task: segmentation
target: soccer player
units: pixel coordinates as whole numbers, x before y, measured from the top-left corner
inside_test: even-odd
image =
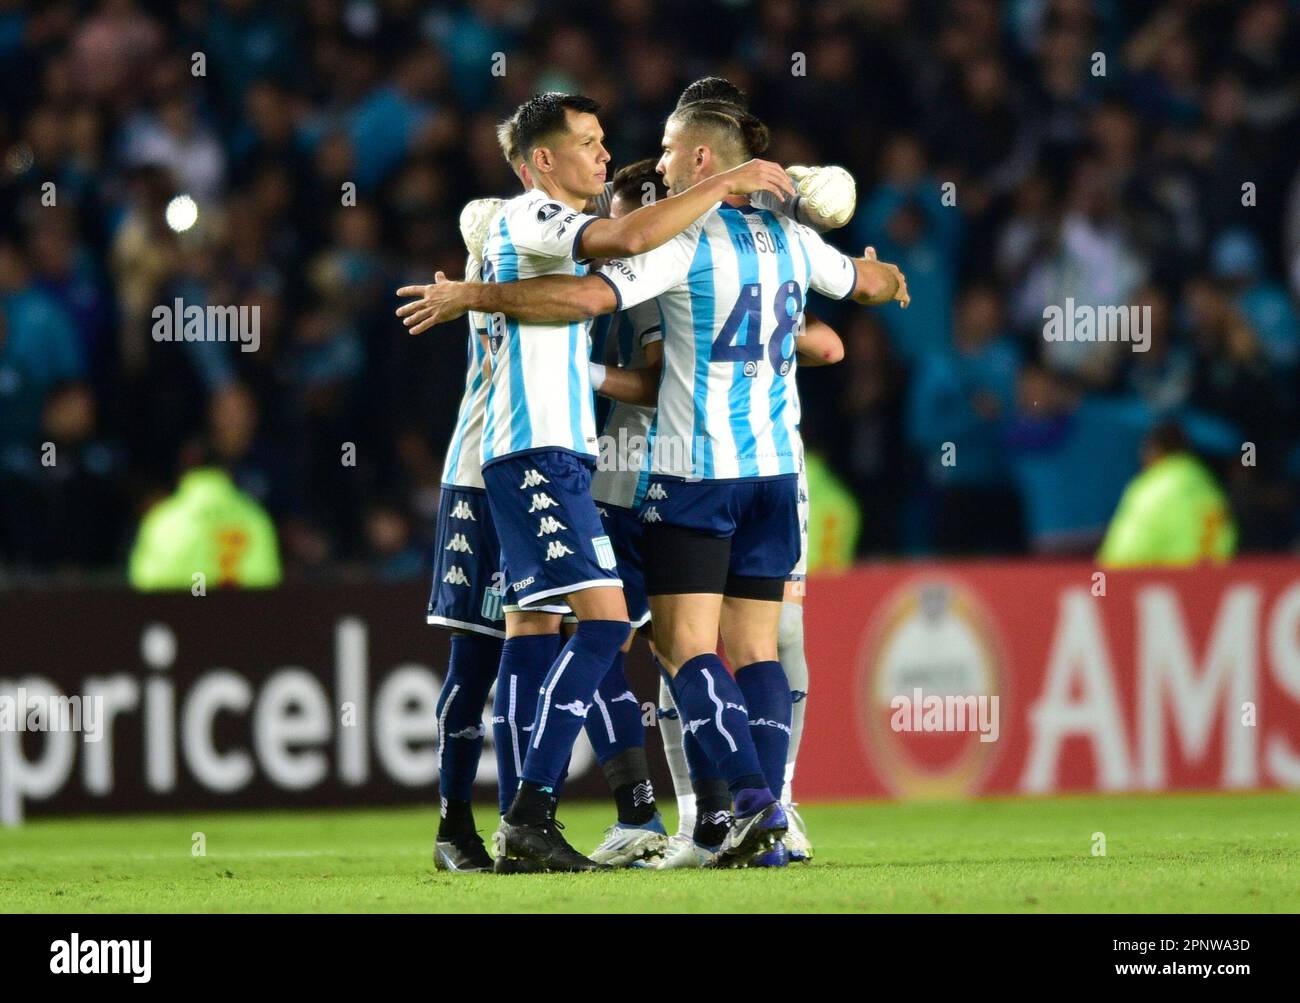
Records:
[[[577,628],[552,665],[543,683],[517,795],[502,821],[499,862],[525,860],[551,870],[589,870],[599,866],[568,846],[555,819],[556,789],[595,692],[630,631],[616,560],[588,491],[596,441],[590,386],[587,331],[581,323],[520,322],[495,311],[487,330],[492,361],[482,445],[483,479],[507,570],[507,597],[525,611],[562,599],[578,618]],[[753,160],[707,179],[693,189],[615,220],[586,215],[580,209],[603,191],[608,160],[594,102],[579,96],[552,93],[534,96],[517,111],[515,139],[533,178],[535,189],[506,203],[494,221],[484,256],[482,289],[534,276],[582,277],[592,257],[645,252],[672,238],[723,197],[763,189],[789,194],[794,190],[783,170],[768,162]],[[420,295],[421,287],[405,287],[398,295]]]
[[[751,205],[742,197],[731,197],[655,251],[609,263],[595,276],[549,276],[531,281],[483,286],[443,282],[424,289],[423,311],[434,322],[474,309],[504,313],[526,323],[593,316],[657,298],[664,329],[664,372],[653,431],[652,472],[644,506],[646,573],[657,652],[673,680],[673,693],[685,723],[727,782],[735,811],[720,842],[707,848],[716,864],[748,863],[767,851],[786,829],[786,818],[771,789],[781,789],[789,730],[765,727],[763,763],[749,727],[750,713],[763,725],[789,722],[790,690],[776,657],[777,624],[785,581],[796,563],[798,546],[796,456],[792,448],[793,344],[807,288],[865,303],[908,302],[905,280],[895,266],[835,252],[808,228]],[[766,131],[754,117],[730,104],[697,101],[677,110],[667,123],[659,169],[673,194],[714,178],[766,147]],[[715,654],[724,601],[738,636],[727,650],[751,681],[747,699]]]

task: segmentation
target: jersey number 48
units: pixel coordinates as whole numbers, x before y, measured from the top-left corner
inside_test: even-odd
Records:
[[[794,354],[795,331],[803,309],[803,291],[797,282],[781,282],[772,305],[777,324],[765,346],[762,340],[762,314],[761,283],[750,283],[742,286],[737,300],[712,345],[710,361],[743,363],[742,372],[747,377],[756,377],[766,346],[766,354],[777,375],[784,376],[790,371]],[[738,337],[745,338],[740,344],[735,343]]]

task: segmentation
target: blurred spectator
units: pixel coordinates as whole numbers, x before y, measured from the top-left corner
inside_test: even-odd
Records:
[[[253,499],[236,488],[226,472],[217,467],[200,467],[183,474],[175,493],[149,511],[142,522],[130,557],[129,576],[132,587],[144,591],[221,588],[261,588],[277,586],[282,575],[274,525],[268,515]]]
[[[1125,490],[1097,558],[1101,567],[1187,566],[1209,560],[1225,561],[1235,554],[1237,532],[1223,492],[1205,467],[1190,453],[1185,436],[1176,424],[1158,426],[1143,447],[1143,470]]]

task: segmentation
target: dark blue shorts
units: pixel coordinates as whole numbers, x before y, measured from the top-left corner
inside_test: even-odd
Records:
[[[564,450],[544,450],[519,454],[490,463],[482,471],[504,563],[508,570],[506,602],[527,610],[546,605],[544,601],[596,586],[621,586],[615,551],[590,495],[591,464]]]
[[[635,510],[597,501],[597,508],[614,549],[632,627],[636,629],[650,620],[650,611],[645,586],[641,547],[644,530]]]
[[[718,578],[783,579],[791,573],[801,553],[797,477],[792,475],[758,480],[692,481],[652,478],[639,512],[644,527],[660,524],[730,541],[726,569],[717,569]]]
[[[427,623],[468,630],[501,638],[505,637],[502,607],[504,578],[499,566],[500,546],[485,491],[443,485],[441,493],[437,523],[432,589],[427,610]]]

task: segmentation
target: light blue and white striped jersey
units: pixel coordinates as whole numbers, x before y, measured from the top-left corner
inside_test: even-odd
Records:
[[[456,423],[445,456],[441,484],[463,488],[485,489],[481,469],[481,443],[489,379],[486,369],[487,351],[484,343],[488,320],[487,315],[470,311],[465,386],[458,410]],[[482,264],[471,255],[466,263],[465,281],[480,281]]]
[[[614,401],[600,432],[597,465],[591,481],[591,495],[596,502],[630,508],[636,505],[645,489],[649,471],[648,436],[656,408]],[[647,366],[645,346],[663,338],[658,310],[652,300],[612,315],[604,355],[595,361],[630,369],[639,369]]]
[[[622,309],[656,298],[663,328],[665,364],[651,436],[654,475],[711,480],[747,479],[797,474],[799,402],[795,385],[794,349],[809,288],[836,298],[850,297],[857,282],[853,260],[830,246],[810,228],[767,210],[723,205],[707,214],[674,239],[642,255],[609,261],[601,272],[617,289]]]
[[[489,339],[492,364],[481,453],[483,465],[520,452],[546,448],[561,449],[594,459],[597,443],[589,366],[590,340],[586,322],[537,324],[522,322],[499,313],[490,315]],[[574,257],[580,232],[599,217],[576,211],[536,189],[506,201],[490,224],[484,252],[483,281],[507,282],[547,275],[586,275],[589,266]]]

